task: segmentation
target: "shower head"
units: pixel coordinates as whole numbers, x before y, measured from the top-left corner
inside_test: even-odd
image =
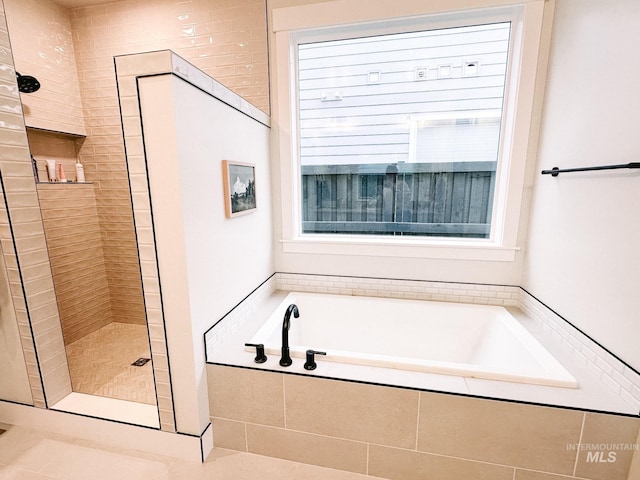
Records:
[[[19,92],[24,93],[33,93],[39,90],[40,84],[36,78],[32,76],[24,75],[19,74],[21,73],[16,72],[17,81],[19,90]]]

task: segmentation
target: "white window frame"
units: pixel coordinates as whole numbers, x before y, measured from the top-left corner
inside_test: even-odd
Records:
[[[521,213],[523,206],[527,159],[535,159],[535,143],[531,143],[534,112],[539,108],[535,95],[539,80],[544,78],[547,51],[543,47],[544,0],[448,0],[425,2],[421,0],[375,0],[340,0],[273,10],[272,24],[275,35],[275,64],[272,115],[272,131],[277,136],[274,151],[280,167],[282,244],[283,253],[347,255],[361,255],[381,257],[409,257],[514,262],[518,246]],[[441,28],[471,24],[500,22],[507,20],[512,22],[502,126],[500,156],[509,156],[510,162],[499,161],[495,188],[497,193],[493,203],[491,234],[489,239],[418,237],[399,237],[329,234],[302,234],[301,229],[301,188],[297,121],[296,60],[297,44],[338,38],[342,35],[357,36],[381,34],[421,28]]]

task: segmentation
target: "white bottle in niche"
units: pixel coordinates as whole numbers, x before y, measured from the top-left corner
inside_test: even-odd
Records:
[[[75,165],[76,173],[76,182],[85,182],[85,178],[83,165],[79,162],[79,159]]]
[[[52,160],[48,159],[47,161],[46,159],[47,165],[47,170],[49,182],[55,182],[57,181],[56,172],[56,160]]]

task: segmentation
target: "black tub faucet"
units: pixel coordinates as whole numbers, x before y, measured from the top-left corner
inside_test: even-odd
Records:
[[[289,349],[289,341],[288,336],[290,325],[290,319],[292,312],[295,318],[299,318],[299,312],[298,307],[294,304],[290,304],[287,308],[284,316],[282,330],[282,354],[280,359],[279,364],[284,367],[292,365],[292,360],[290,356]]]

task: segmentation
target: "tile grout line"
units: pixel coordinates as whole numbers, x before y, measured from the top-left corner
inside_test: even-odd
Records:
[[[286,405],[286,390],[285,375],[281,373],[282,377],[283,398],[283,415],[284,429],[287,429]]]
[[[572,476],[576,477],[576,474],[581,444],[584,431],[584,427],[586,419],[586,413],[583,413],[583,417],[582,422],[580,434],[577,448],[576,449],[576,455]]]
[[[422,395],[421,392],[418,392],[418,403],[417,408],[416,429],[416,433],[415,450],[418,451],[419,430],[420,419],[421,399]]]
[[[518,469],[518,466],[494,462],[472,458],[462,457],[446,454],[428,451],[415,451],[411,449],[389,445],[375,443],[373,442],[369,442],[370,445],[385,448],[399,450],[414,453],[420,455],[427,455],[436,457],[447,458],[455,460],[459,460],[465,462],[476,463],[484,465],[490,465],[500,467]],[[561,475],[563,474],[549,471],[532,469],[528,468],[525,470],[527,470],[539,473],[543,473],[551,475]],[[329,437],[332,438],[341,438],[339,437]],[[319,435],[323,437],[327,435]],[[307,431],[302,433],[308,433]]]
[[[312,436],[332,439],[345,440],[351,442],[365,444],[367,448],[367,464],[366,475],[369,475],[369,455],[370,447],[374,446],[414,453],[418,454],[451,459],[460,461],[513,469],[514,475],[520,470],[551,475],[565,475],[561,473],[533,468],[527,468],[501,463],[494,462],[472,458],[462,457],[446,454],[428,451],[418,451],[408,448],[360,440],[347,439],[330,435],[311,432],[303,430],[292,429],[288,429],[289,432],[295,432]],[[283,430],[283,428],[251,422],[244,422],[246,428],[248,424],[264,427]],[[295,460],[288,460],[297,463],[305,463]],[[336,470],[340,470],[334,467],[327,467]],[[586,417],[586,414],[583,418],[583,424]],[[280,457],[269,457],[272,458],[282,458]],[[581,479],[584,477],[576,477]],[[575,476],[574,473],[571,477]]]
[[[243,422],[244,424],[245,442],[245,451],[248,452],[249,452],[248,443],[248,435],[247,422]]]
[[[368,441],[366,444],[366,456],[365,473],[368,477],[369,473],[369,469],[370,455],[370,444]]]

